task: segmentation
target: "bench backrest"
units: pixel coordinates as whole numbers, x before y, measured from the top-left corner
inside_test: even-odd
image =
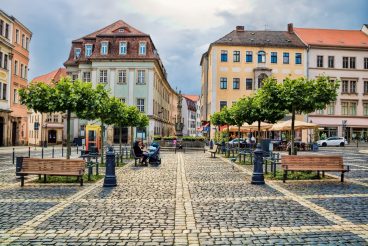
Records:
[[[217,152],[218,145],[214,145],[212,150],[213,152]]]
[[[295,165],[306,166],[330,166],[337,167],[335,166],[343,167],[343,157],[341,156],[333,156],[313,155],[285,155],[281,156],[281,161],[282,165],[286,165],[291,166],[289,165],[297,166]]]
[[[85,163],[83,160],[75,159],[52,159],[30,158],[24,158],[23,160],[22,167],[22,171],[48,171],[53,172],[51,171],[58,172],[77,172],[84,171],[85,169]]]
[[[131,149],[131,154],[133,158],[138,158],[135,154],[134,149]]]

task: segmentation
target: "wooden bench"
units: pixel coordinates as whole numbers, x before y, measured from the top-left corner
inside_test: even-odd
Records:
[[[213,156],[215,159],[218,147],[218,145],[214,145],[213,148],[214,149],[210,149],[207,151],[211,154],[211,158]]]
[[[311,155],[286,155],[281,157],[281,166],[284,171],[283,182],[285,182],[287,178],[287,171],[318,171],[318,175],[321,170],[324,177],[324,171],[341,172],[341,182],[345,181],[344,180],[344,173],[349,171],[349,166],[345,169],[343,164],[343,160],[342,156],[333,156]]]
[[[139,160],[139,163],[141,161],[142,157],[137,157],[135,154],[134,149],[131,149],[131,155],[134,159],[135,163],[135,167],[137,164],[137,160]]]
[[[44,175],[44,182],[46,182],[46,175],[55,176],[77,176],[80,180],[80,185],[83,186],[83,176],[85,169],[85,161],[81,160],[67,159],[51,159],[29,158],[23,158],[20,171],[16,174],[21,176],[21,186],[24,187],[24,175]]]

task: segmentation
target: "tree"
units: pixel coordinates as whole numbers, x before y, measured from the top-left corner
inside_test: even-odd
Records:
[[[221,112],[216,112],[210,116],[210,118],[211,124],[216,126],[217,128],[218,126],[218,131],[220,131],[220,126],[224,124],[225,123],[223,118],[223,114],[222,116]],[[215,139],[217,138],[217,134],[216,133]]]
[[[294,142],[295,134],[294,130],[295,118],[296,113],[301,114],[307,114],[317,110],[325,109],[326,105],[336,100],[337,94],[337,90],[339,87],[339,82],[330,82],[329,77],[321,76],[317,78],[310,80],[304,77],[295,79],[286,78],[281,86],[279,95],[274,95],[278,98],[274,98],[280,103],[280,109],[284,109],[288,111],[292,115],[291,136],[291,153],[294,154]]]
[[[137,107],[132,105],[127,107],[127,123],[128,121],[127,127],[128,125],[131,129],[131,145],[133,148],[133,140],[134,142],[133,135],[133,128],[137,126],[139,123],[140,117],[139,117],[141,112],[139,111]]]
[[[234,120],[232,115],[230,109],[227,108],[227,107],[223,107],[225,108],[222,108],[221,113],[223,122],[227,125],[228,139],[229,142],[230,131],[229,130],[229,126],[232,125],[236,125],[236,124],[235,120]]]

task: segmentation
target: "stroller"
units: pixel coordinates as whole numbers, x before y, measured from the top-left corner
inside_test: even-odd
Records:
[[[160,151],[160,147],[158,143],[154,142],[155,143],[152,143],[150,147],[154,147],[150,151],[148,155],[148,160],[149,164],[154,165],[159,165],[161,164]]]

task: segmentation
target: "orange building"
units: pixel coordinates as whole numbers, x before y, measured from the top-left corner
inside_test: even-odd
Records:
[[[46,114],[36,113],[31,110],[28,123],[28,137],[30,145],[40,145],[44,142],[44,145],[51,144],[61,144],[63,139],[63,112],[50,113]],[[67,76],[65,68],[59,68],[51,72],[37,77],[33,79],[31,83],[36,82],[43,82],[51,86],[62,78]],[[35,128],[35,124],[39,125],[38,129]]]
[[[28,74],[29,54],[29,46],[32,35],[32,32],[20,22],[16,18],[12,17],[13,21],[12,38],[14,46],[12,52],[12,66],[10,94],[10,111],[11,109],[10,118],[10,145],[23,145],[28,143],[28,126],[27,122],[28,116],[28,111],[26,106],[20,104],[19,100],[18,91],[19,89],[27,87]]]

